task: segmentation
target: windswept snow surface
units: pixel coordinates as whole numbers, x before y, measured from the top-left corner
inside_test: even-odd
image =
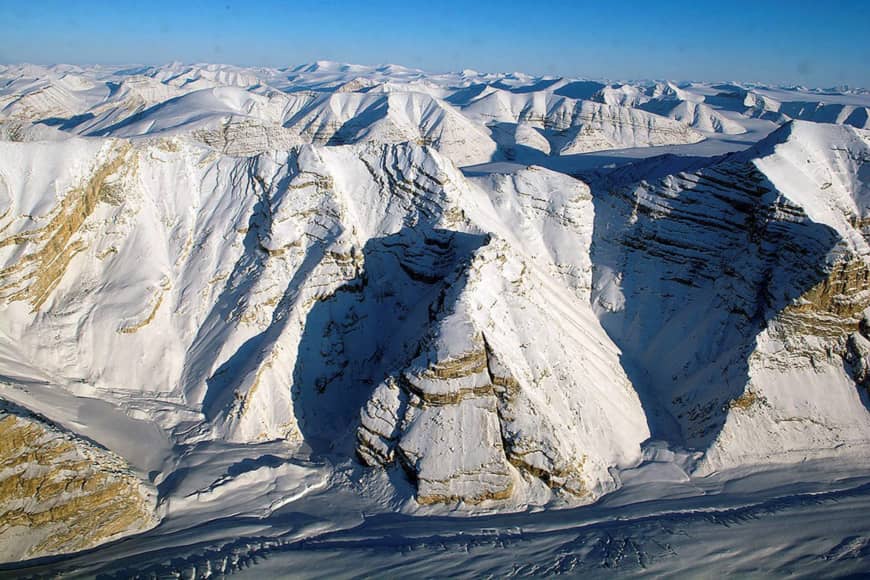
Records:
[[[665,82],[625,83],[469,71],[435,75],[396,65],[373,67],[321,61],[283,69],[174,64],[156,67],[0,66],[0,426],[8,436],[0,444],[0,575],[207,577],[229,574],[306,577],[605,574],[707,576],[718,573],[826,576],[865,572],[870,553],[870,393],[870,94],[862,91]],[[79,541],[74,530],[98,529],[107,512],[99,494],[114,495],[124,513],[141,515]]]

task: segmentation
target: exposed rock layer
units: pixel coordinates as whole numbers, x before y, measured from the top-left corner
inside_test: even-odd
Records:
[[[0,561],[16,560],[76,551],[96,546],[106,541],[148,529],[156,523],[153,495],[131,471],[123,459],[63,431],[35,417],[0,409],[0,547]]]

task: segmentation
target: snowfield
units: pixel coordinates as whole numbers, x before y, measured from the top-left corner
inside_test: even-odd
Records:
[[[9,65],[0,71],[0,575],[208,577],[233,573],[274,577],[477,576],[770,574],[808,576],[862,574],[870,552],[870,397],[870,94],[860,91],[663,82],[619,83],[468,71],[439,75],[393,65],[370,67],[323,62],[285,69],[179,64],[139,68]]]

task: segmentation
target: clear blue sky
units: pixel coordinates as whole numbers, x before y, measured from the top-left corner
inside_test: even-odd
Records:
[[[843,83],[870,88],[870,0],[717,0],[713,2],[673,0],[525,1],[455,0],[418,2],[393,0],[327,1],[204,1],[0,0],[0,62],[134,64],[156,64],[172,61],[284,66],[325,59],[366,64],[398,63],[437,72],[467,68],[618,79],[737,80],[829,86]]]

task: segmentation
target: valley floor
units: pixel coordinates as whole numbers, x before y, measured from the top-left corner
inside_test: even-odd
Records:
[[[764,575],[773,573],[798,577],[841,576],[864,573],[870,552],[870,533],[865,516],[870,506],[870,476],[854,462],[831,459],[756,471],[737,471],[690,479],[672,462],[650,461],[621,475],[626,486],[591,506],[557,510],[534,509],[515,513],[487,513],[486,509],[458,511],[453,515],[367,514],[358,496],[311,480],[289,502],[267,513],[225,513],[204,518],[192,508],[165,520],[151,531],[66,558],[2,565],[0,577],[15,577],[59,573],[66,577],[200,577],[208,574],[237,572],[240,577],[346,578],[375,577],[535,577],[561,575],[603,576],[617,571],[621,576],[662,575],[676,577],[708,577],[712,574]],[[289,465],[315,472],[318,465],[291,459],[285,462],[274,459],[269,470],[280,470]],[[241,511],[246,506],[242,492]]]

